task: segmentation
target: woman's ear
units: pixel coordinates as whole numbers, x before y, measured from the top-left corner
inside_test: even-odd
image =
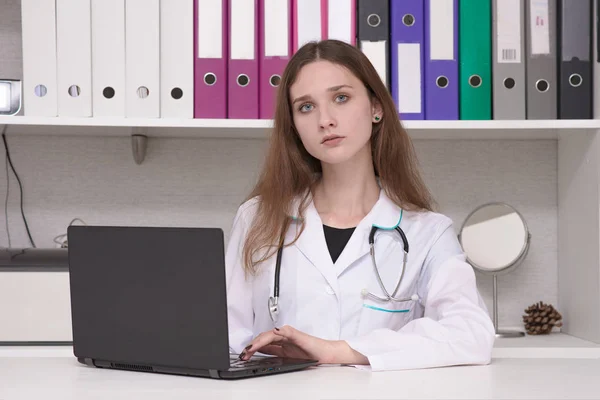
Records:
[[[378,123],[382,120],[383,116],[383,111],[380,103],[377,99],[373,99],[372,104],[372,119],[373,123]]]

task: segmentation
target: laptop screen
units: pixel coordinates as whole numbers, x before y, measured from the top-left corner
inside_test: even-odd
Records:
[[[228,369],[229,355],[223,231],[218,228],[107,227],[97,226],[69,226],[68,231],[70,283],[74,349],[75,356],[114,362],[147,364],[202,369]]]

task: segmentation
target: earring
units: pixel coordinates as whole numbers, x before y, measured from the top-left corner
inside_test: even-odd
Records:
[[[375,121],[379,121],[380,119],[380,117],[379,116],[375,116]]]

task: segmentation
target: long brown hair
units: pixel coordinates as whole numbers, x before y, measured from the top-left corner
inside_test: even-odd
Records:
[[[243,264],[246,272],[255,273],[259,264],[269,258],[277,251],[282,235],[289,228],[290,220],[289,215],[302,216],[309,203],[311,189],[321,171],[320,161],[309,154],[304,147],[294,126],[289,94],[290,87],[295,81],[302,67],[317,60],[325,60],[345,67],[365,85],[373,101],[378,101],[383,111],[382,120],[373,125],[371,144],[374,169],[387,196],[402,208],[413,210],[433,210],[433,199],[419,173],[418,164],[412,142],[402,126],[392,97],[368,58],[356,47],[337,40],[324,40],[306,44],[293,55],[283,72],[278,92],[273,126],[267,155],[257,183],[246,200],[257,198],[257,211],[243,247]],[[299,218],[300,228],[294,242],[304,230],[304,221]],[[295,199],[300,199],[298,210],[290,209]],[[262,257],[255,258],[260,252]]]

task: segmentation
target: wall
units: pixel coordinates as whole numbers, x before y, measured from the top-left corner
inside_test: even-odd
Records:
[[[32,235],[38,247],[54,246],[53,238],[65,232],[67,224],[77,216],[89,224],[157,225],[170,226],[219,226],[228,234],[236,209],[256,179],[266,142],[260,140],[170,139],[150,139],[146,161],[141,165],[135,165],[131,155],[130,141],[126,138],[38,137],[29,136],[17,137],[8,135],[8,140],[13,162],[23,184],[25,196],[25,209]],[[469,212],[479,204],[490,201],[506,201],[523,213],[532,234],[532,245],[526,261],[511,274],[499,278],[499,321],[501,325],[520,326],[523,309],[530,304],[541,300],[557,305],[557,145],[555,141],[415,141],[424,176],[439,203],[440,211],[453,218],[457,232]],[[13,247],[28,246],[28,241],[20,215],[18,186],[12,175],[10,181],[9,222]],[[491,277],[478,274],[478,284],[491,312]],[[5,193],[5,163],[3,154],[0,158],[0,205]],[[4,214],[0,213],[0,244],[7,245]],[[11,302],[7,295],[0,293],[0,303]]]

